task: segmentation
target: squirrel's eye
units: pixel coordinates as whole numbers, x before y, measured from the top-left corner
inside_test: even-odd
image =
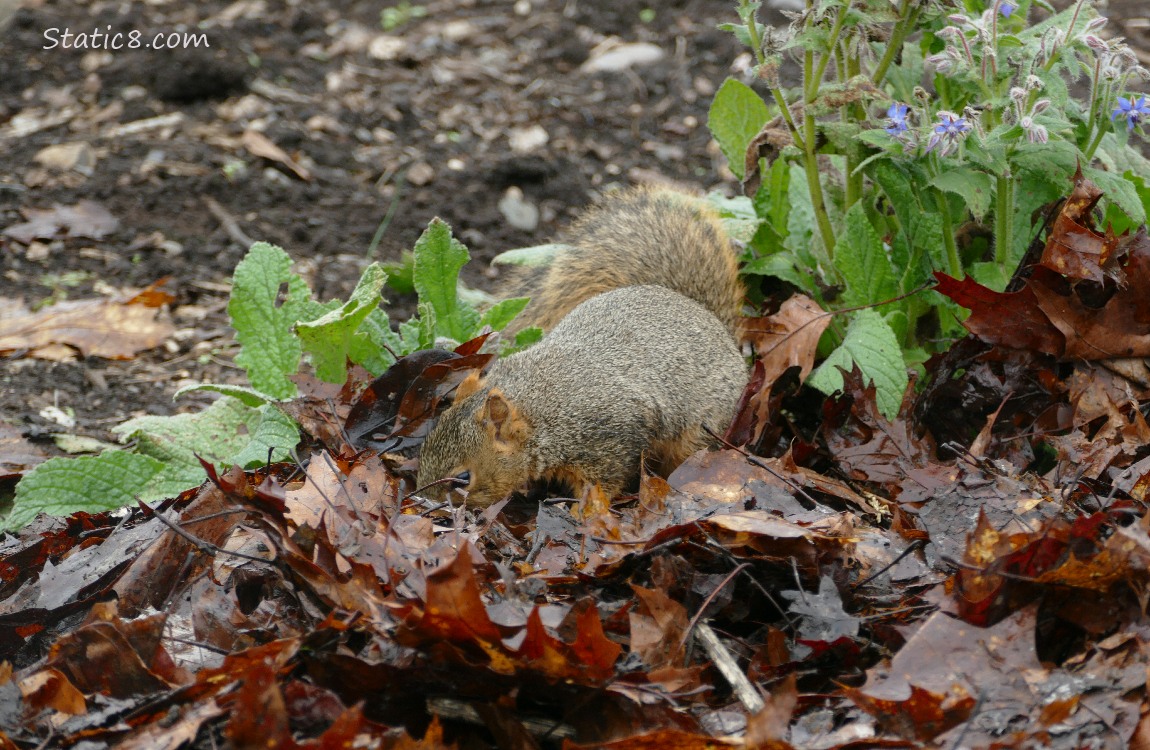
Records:
[[[454,479],[456,484],[464,486],[470,484],[471,480],[471,475],[470,471],[463,471],[456,475],[455,475]]]

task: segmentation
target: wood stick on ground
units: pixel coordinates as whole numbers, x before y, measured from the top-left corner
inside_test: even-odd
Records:
[[[714,630],[706,622],[700,622],[694,627],[699,642],[720,672],[730,685],[746,710],[753,715],[763,710],[765,706],[764,700],[737,664],[727,649],[723,646]]]
[[[209,210],[220,222],[225,231],[232,240],[245,249],[249,248],[254,242],[242,229],[235,217],[230,214],[226,209],[211,197],[205,196],[204,200]]]

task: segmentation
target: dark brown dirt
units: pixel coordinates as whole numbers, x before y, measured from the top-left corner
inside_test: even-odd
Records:
[[[15,355],[0,362],[0,417],[34,436],[62,430],[107,439],[107,429],[130,415],[197,407],[195,398],[173,405],[171,393],[187,381],[237,379],[224,309],[230,273],[247,248],[228,234],[206,204],[217,200],[249,238],[280,244],[295,258],[320,297],[345,296],[369,259],[396,260],[435,215],[448,221],[476,258],[464,272],[468,284],[489,285],[486,261],[501,250],[543,242],[598,191],[613,183],[670,178],[698,188],[715,186],[719,163],[705,126],[710,97],[740,50],[714,26],[729,13],[728,3],[686,0],[653,4],[632,0],[549,2],[430,2],[426,14],[391,31],[394,47],[382,60],[365,46],[382,31],[379,2],[153,4],[63,1],[25,3],[2,33],[5,53],[0,58],[0,125],[20,114],[60,123],[20,137],[7,137],[0,155],[0,228],[21,222],[23,210],[92,199],[120,219],[119,231],[100,241],[64,236],[36,252],[6,239],[0,247],[0,297],[22,298],[31,305],[93,296],[114,287],[141,287],[168,275],[178,335],[161,348],[127,362],[79,359],[56,363]],[[159,50],[42,49],[65,30],[131,32],[203,31],[209,49]],[[579,70],[594,46],[612,34],[627,42],[652,41],[667,53],[662,62],[620,73],[586,73]],[[32,159],[46,145],[87,141],[98,156],[91,176],[47,170]],[[260,131],[309,170],[310,182],[245,150],[239,139],[248,127]],[[511,227],[496,204],[510,186],[540,209],[541,221],[533,232]],[[509,132],[533,126],[546,131],[548,143],[525,153],[511,148]],[[183,116],[175,125],[116,136],[117,126],[172,114]],[[78,424],[68,431],[39,414],[49,404],[74,413]],[[394,214],[373,256],[368,247],[389,210]],[[392,319],[409,315],[412,300],[395,298]],[[643,21],[639,12],[654,5],[654,19]]]

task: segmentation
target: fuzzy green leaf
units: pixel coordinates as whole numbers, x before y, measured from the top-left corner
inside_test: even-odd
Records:
[[[521,330],[516,333],[513,342],[505,341],[501,350],[501,356],[505,356],[527,348],[543,339],[543,332],[541,328],[536,326],[532,326]]]
[[[174,394],[173,399],[177,399],[187,393],[197,391],[215,392],[238,399],[246,406],[256,408],[265,404],[275,402],[275,399],[252,388],[240,385],[203,383],[182,387]]]
[[[1146,223],[1146,212],[1137,190],[1135,184],[1123,176],[1093,168],[1087,168],[1083,170],[1085,176],[1095,183],[1103,192],[1106,198],[1119,208],[1129,219],[1133,226],[1138,226]]]
[[[847,290],[843,297],[843,303],[848,306],[873,304],[897,296],[898,277],[887,255],[881,239],[872,226],[861,203],[856,203],[846,214],[844,231],[836,246],[835,263],[842,277],[847,282]]]
[[[372,311],[378,307],[381,291],[388,276],[380,263],[372,263],[364,271],[355,289],[347,302],[314,320],[298,323],[295,330],[306,350],[311,356],[318,377],[326,382],[343,383],[347,377],[346,364],[351,354],[353,341],[356,337],[367,338],[364,334],[357,333],[361,325]]]
[[[449,225],[437,218],[432,220],[415,245],[413,279],[419,297],[421,310],[426,304],[434,313],[431,321],[436,335],[450,338],[456,341],[465,341],[478,325],[479,315],[473,308],[459,300],[457,289],[459,272],[469,259],[468,250],[453,237]]]
[[[73,458],[51,458],[25,474],[17,486],[12,512],[0,522],[0,529],[17,529],[32,521],[39,512],[63,516],[80,511],[92,513],[122,507],[133,502],[146,486],[163,469],[163,464],[154,458],[120,450],[111,450],[96,456]]]
[[[253,410],[234,398],[225,397],[219,399],[202,412],[163,417],[150,415],[133,419],[113,429],[124,441],[136,440],[136,451],[163,462],[162,470],[139,495],[146,500],[163,499],[202,482],[205,474],[197,456],[214,464],[236,465],[238,455],[248,461],[254,453],[261,463],[268,459],[268,447],[273,448],[271,459],[275,461],[287,458],[299,439],[295,426],[273,405],[265,405]]]
[[[278,399],[290,399],[297,395],[297,388],[289,377],[297,372],[303,349],[292,328],[311,306],[310,291],[302,278],[290,271],[291,259],[281,248],[262,242],[256,242],[235,269],[228,312],[242,349],[234,361],[247,371],[250,382],[255,389]],[[281,287],[286,287],[286,294],[279,300]]]
[[[494,305],[485,312],[481,318],[480,325],[489,325],[495,331],[501,331],[525,308],[530,300],[529,296],[502,300]]]
[[[882,414],[892,420],[896,417],[909,381],[902,352],[894,331],[877,311],[867,308],[854,313],[842,344],[813,372],[807,383],[813,387],[829,395],[843,388],[842,374],[838,367],[849,372],[856,363],[864,377],[864,382],[875,384],[877,405]]]
[[[350,342],[349,355],[351,360],[367,369],[374,376],[378,376],[395,362],[395,356],[403,356],[415,350],[414,346],[409,346],[397,333],[391,330],[389,318],[381,308],[375,308],[367,316]]]
[[[708,126],[728,162],[730,169],[740,180],[744,178],[746,149],[751,140],[757,135],[769,118],[769,111],[762,99],[753,89],[737,80],[729,77],[722,85],[713,99],[708,116]]]
[[[994,196],[994,180],[989,174],[968,168],[953,170],[941,173],[931,181],[931,185],[940,190],[958,195],[965,200],[967,206],[976,220],[981,221],[986,217]]]
[[[531,267],[547,266],[560,254],[570,249],[570,245],[557,243],[546,244],[510,250],[500,253],[491,260],[491,265],[511,265]]]

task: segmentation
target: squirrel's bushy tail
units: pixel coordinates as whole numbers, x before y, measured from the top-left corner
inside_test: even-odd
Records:
[[[700,303],[735,333],[745,289],[739,277],[736,254],[718,219],[717,213],[698,198],[663,188],[640,188],[609,196],[565,232],[567,248],[546,269],[524,269],[513,275],[503,291],[502,297],[530,296],[533,300],[512,325],[514,331],[536,325],[548,331],[581,302],[607,291],[628,286],[653,285],[668,288]]]

